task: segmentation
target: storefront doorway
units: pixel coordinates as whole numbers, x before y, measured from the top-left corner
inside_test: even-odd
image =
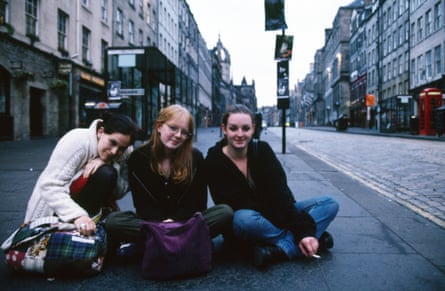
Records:
[[[43,137],[43,106],[42,102],[43,96],[45,91],[35,88],[31,87],[30,90],[30,137]]]

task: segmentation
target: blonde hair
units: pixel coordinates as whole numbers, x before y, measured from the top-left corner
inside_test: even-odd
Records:
[[[187,121],[189,133],[194,133],[194,124],[192,116],[186,108],[178,104],[174,104],[164,108],[160,111],[154,124],[152,134],[148,143],[151,152],[150,161],[150,167],[152,171],[156,172],[160,175],[164,175],[161,166],[161,161],[165,158],[164,147],[157,130],[158,126],[163,124],[171,120],[176,120],[185,118]],[[183,182],[190,183],[193,178],[192,159],[193,143],[193,139],[190,135],[184,142],[174,153],[171,159],[171,177],[175,183],[179,183]]]

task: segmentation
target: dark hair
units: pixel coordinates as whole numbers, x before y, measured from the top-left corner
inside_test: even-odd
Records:
[[[231,114],[240,113],[242,113],[250,115],[253,124],[255,124],[255,120],[254,115],[252,112],[246,105],[242,104],[235,104],[231,106],[230,106],[222,118],[222,123],[225,127],[227,125],[228,119]]]
[[[138,130],[136,125],[131,118],[124,114],[120,113],[113,113],[106,111],[102,116],[102,122],[98,123],[98,128],[102,126],[106,134],[121,133],[121,134],[130,136],[130,143],[133,144],[137,136]]]

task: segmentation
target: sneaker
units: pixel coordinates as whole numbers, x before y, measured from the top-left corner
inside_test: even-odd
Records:
[[[319,241],[319,250],[321,251],[325,251],[334,247],[334,241],[332,236],[329,232],[325,231],[321,236],[318,241]]]
[[[122,243],[121,243],[117,251],[119,256],[127,256],[132,255],[135,253],[135,249],[136,247],[134,243],[124,242]]]
[[[287,260],[288,258],[284,251],[280,248],[276,246],[256,246],[255,248],[254,246],[253,263],[257,268],[263,268],[273,263]]]

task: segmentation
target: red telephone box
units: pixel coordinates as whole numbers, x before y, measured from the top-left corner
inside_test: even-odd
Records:
[[[433,110],[443,105],[442,93],[441,89],[433,88],[427,88],[422,90],[419,96],[419,135],[435,135],[436,133],[433,127]]]

